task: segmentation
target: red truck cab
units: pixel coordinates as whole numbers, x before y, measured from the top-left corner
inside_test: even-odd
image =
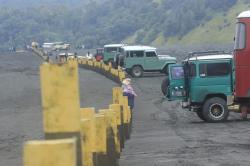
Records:
[[[96,61],[98,61],[98,62],[102,60],[103,60],[103,53],[104,49],[102,48],[97,48],[96,51],[96,53],[94,57],[95,57]]]
[[[244,11],[238,15],[237,20],[235,38],[234,54],[235,66],[235,97],[236,101],[242,104],[250,101],[250,11]]]

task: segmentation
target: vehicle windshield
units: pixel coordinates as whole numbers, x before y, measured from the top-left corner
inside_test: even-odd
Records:
[[[246,31],[245,33],[246,28],[245,24],[241,23],[237,23],[236,25],[235,40],[234,46],[234,50],[240,49],[244,49],[246,44]]]
[[[183,79],[184,77],[184,71],[182,66],[175,66],[171,68],[171,75],[172,79]]]
[[[106,47],[105,49],[104,47],[104,52],[109,53],[113,52],[117,52],[117,47]]]

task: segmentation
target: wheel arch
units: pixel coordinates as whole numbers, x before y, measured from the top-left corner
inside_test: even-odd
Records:
[[[140,67],[144,70],[143,66],[139,64],[136,64],[132,66],[131,69],[133,69],[133,68],[138,66],[139,67]]]
[[[208,99],[215,97],[218,97],[224,99],[226,102],[227,100],[227,96],[224,94],[220,93],[216,93],[214,94],[210,94],[206,95],[203,101],[203,105]]]

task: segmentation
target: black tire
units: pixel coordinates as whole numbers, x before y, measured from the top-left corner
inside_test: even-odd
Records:
[[[201,120],[205,121],[205,119],[203,115],[203,113],[201,109],[197,109],[196,113],[197,115]]]
[[[166,96],[168,93],[169,79],[167,76],[162,82],[161,86],[161,90],[164,96]]]
[[[131,71],[132,76],[135,77],[142,77],[143,75],[143,71],[142,67],[138,66],[134,66]]]
[[[210,122],[222,122],[228,119],[229,113],[226,101],[223,99],[218,97],[214,97],[205,101],[202,111],[205,121]]]

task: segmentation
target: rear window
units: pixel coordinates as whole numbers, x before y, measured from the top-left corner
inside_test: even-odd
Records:
[[[208,63],[206,64],[200,64],[199,67],[200,68],[199,73],[201,77],[218,76],[224,76],[229,74],[231,70],[230,68],[230,64],[228,63]]]
[[[117,47],[106,47],[105,50],[105,52],[109,53],[114,52],[118,51],[117,50]]]
[[[130,57],[143,57],[144,55],[144,51],[130,51]]]
[[[171,75],[172,79],[183,79],[184,77],[184,71],[182,66],[174,66],[176,67],[171,67]]]

